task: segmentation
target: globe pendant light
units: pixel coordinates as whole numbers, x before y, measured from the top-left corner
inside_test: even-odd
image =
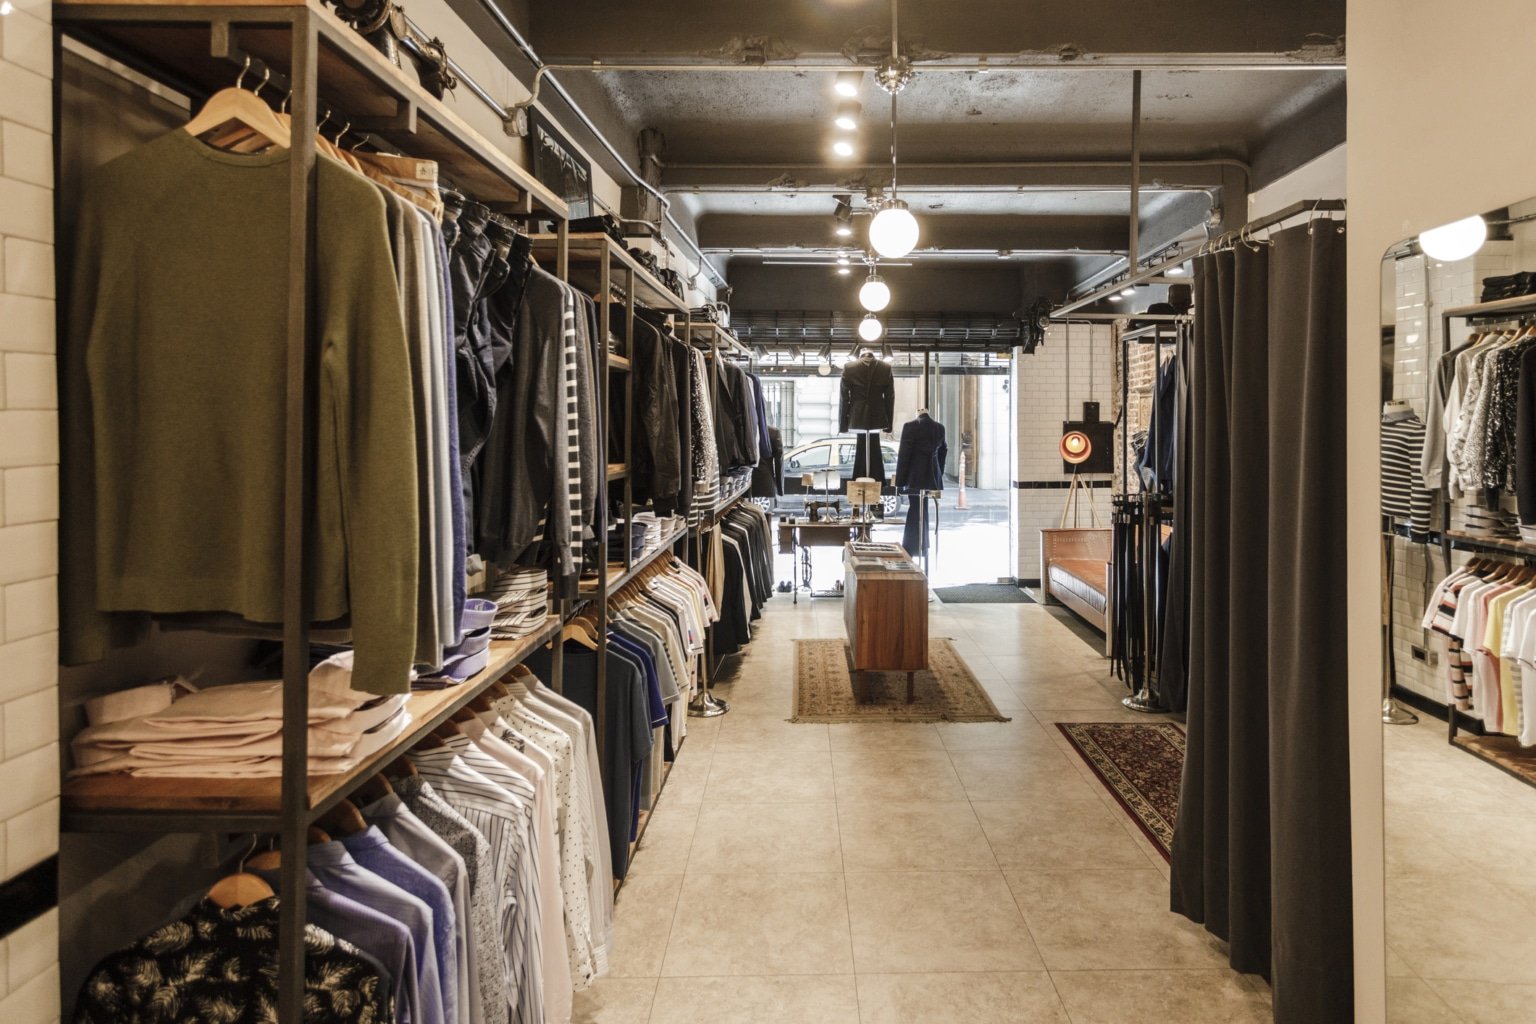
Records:
[[[1418,240],[1423,252],[1433,259],[1445,262],[1453,262],[1465,259],[1475,254],[1483,245],[1487,238],[1487,225],[1481,216],[1474,215],[1421,233]]]
[[[889,304],[891,299],[891,292],[889,287],[878,274],[872,272],[862,286],[859,293],[859,299],[863,308],[872,313],[883,311]]]
[[[858,332],[862,340],[871,343],[879,340],[884,331],[883,325],[877,316],[873,313],[867,313],[858,326]]]
[[[871,220],[869,232],[871,247],[884,258],[896,259],[908,256],[916,246],[919,238],[919,225],[904,201],[894,199]]]

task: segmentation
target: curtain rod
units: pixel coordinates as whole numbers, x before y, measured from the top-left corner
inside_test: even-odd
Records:
[[[1123,289],[1162,275],[1166,271],[1187,261],[1194,254],[1182,253],[1176,256],[1132,273],[1125,278],[1102,287],[1053,311],[1049,317],[1054,320],[1066,318],[1077,311],[1102,300]],[[1300,216],[1328,213],[1337,213],[1346,211],[1346,201],[1341,199],[1319,199],[1298,201],[1270,215],[1250,221],[1237,231],[1227,233],[1231,238],[1246,237],[1255,232],[1266,230]]]

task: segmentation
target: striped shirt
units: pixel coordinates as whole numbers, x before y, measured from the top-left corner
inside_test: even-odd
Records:
[[[454,736],[444,739],[445,747],[412,752],[418,772],[442,798],[488,840],[492,853],[493,877],[499,881],[498,901],[501,920],[503,963],[509,996],[512,1024],[542,1024],[545,1018],[542,985],[542,962],[536,848],[533,839],[533,785],[477,750],[466,736]]]
[[[1426,487],[1421,468],[1426,426],[1416,415],[1381,423],[1381,476],[1382,514],[1397,524],[1407,524],[1415,534],[1429,533],[1431,521],[1432,492]]]

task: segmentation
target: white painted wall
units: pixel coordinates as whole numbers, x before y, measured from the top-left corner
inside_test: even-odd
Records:
[[[1350,607],[1351,752],[1356,934],[1357,1024],[1379,1024],[1386,1019],[1380,698],[1377,420],[1379,416],[1380,267],[1383,251],[1397,240],[1469,214],[1485,211],[1536,195],[1536,136],[1512,121],[1512,99],[1536,92],[1536,64],[1530,60],[1532,29],[1530,0],[1472,0],[1454,5],[1434,0],[1351,0],[1348,10],[1349,70],[1348,163],[1349,235],[1349,325],[1345,357],[1349,399],[1347,449],[1350,468],[1346,518]],[[1473,152],[1497,148],[1498,159],[1473,159]]]
[[[1249,216],[1253,219],[1261,218],[1299,201],[1319,199],[1339,199],[1345,197],[1347,184],[1347,142],[1334,148],[1265,187],[1251,194],[1249,200]]]
[[[45,0],[13,0],[13,10],[0,18],[0,502],[0,739],[0,878],[9,879],[57,853],[59,801],[57,580],[58,459],[54,308],[51,5]],[[0,1020],[8,1024],[43,1024],[59,1019],[58,914],[54,909],[0,941]]]

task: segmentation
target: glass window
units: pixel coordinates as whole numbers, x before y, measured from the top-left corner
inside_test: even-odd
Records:
[[[789,459],[787,463],[787,468],[795,470],[811,470],[824,468],[828,466],[831,453],[830,445],[815,445]]]
[[[841,468],[848,468],[852,466],[854,462],[856,450],[856,445],[853,443],[840,443],[838,446],[838,466]]]

